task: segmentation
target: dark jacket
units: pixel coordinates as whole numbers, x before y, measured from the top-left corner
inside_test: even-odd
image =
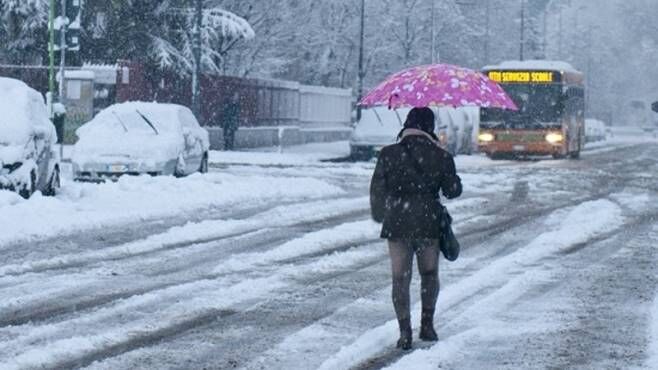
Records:
[[[453,157],[425,136],[406,136],[400,143],[388,146],[381,151],[370,186],[370,200],[373,219],[378,222],[383,222],[381,237],[388,239],[437,239],[440,235],[438,220],[441,210],[439,191],[441,190],[446,197],[452,199],[462,194],[461,179],[457,176]],[[406,152],[404,146],[408,148],[410,154],[417,159],[424,174],[419,172]]]

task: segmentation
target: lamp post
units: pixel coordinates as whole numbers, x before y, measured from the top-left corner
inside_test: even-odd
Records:
[[[49,88],[50,98],[48,103],[49,105],[49,111],[51,116],[51,120],[54,118],[53,113],[53,103],[55,86],[54,69],[54,63],[55,59],[54,55],[55,33],[54,27],[55,9],[55,0],[50,0],[49,17],[48,23],[49,31],[49,42],[48,46],[49,62]]]
[[[524,59],[524,55],[525,33],[525,0],[521,0],[521,12],[520,33],[520,60],[523,61]]]
[[[363,83],[365,75],[364,66],[364,43],[365,9],[365,0],[361,0],[360,19],[360,41],[359,48],[358,71],[358,85],[357,89],[358,99],[359,103],[363,96]],[[359,104],[357,107],[357,121],[361,119],[362,109]]]
[[[192,78],[192,110],[198,119],[200,116],[200,84],[201,60],[201,51],[202,45],[201,38],[202,16],[203,9],[202,0],[196,0],[195,19],[195,24],[193,29],[194,45],[193,53],[195,63]]]

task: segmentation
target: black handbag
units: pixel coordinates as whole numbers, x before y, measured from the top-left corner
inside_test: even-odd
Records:
[[[461,249],[460,244],[453,232],[452,227],[452,219],[446,207],[441,204],[438,198],[437,200],[440,208],[440,213],[438,221],[438,226],[440,230],[439,247],[446,260],[453,262],[458,258]],[[425,172],[416,158],[411,153],[408,147],[404,144],[401,144],[406,154],[411,158],[416,171],[425,179]]]
[[[451,262],[457,260],[460,252],[460,244],[453,232],[451,225],[452,223],[452,218],[445,206],[441,205],[441,212],[439,224],[441,232],[439,242],[440,249],[446,259]]]

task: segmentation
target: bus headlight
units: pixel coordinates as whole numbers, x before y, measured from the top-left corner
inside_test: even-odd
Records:
[[[493,134],[489,133],[480,133],[478,136],[478,140],[482,142],[492,142],[495,138]]]
[[[564,139],[564,138],[563,134],[559,133],[548,133],[545,138],[548,143],[554,144],[561,143]]]

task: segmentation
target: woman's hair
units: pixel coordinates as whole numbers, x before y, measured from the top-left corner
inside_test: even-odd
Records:
[[[418,129],[424,131],[428,133],[433,133],[435,128],[435,116],[433,112],[430,108],[425,107],[423,108],[415,108],[411,109],[404,124],[404,128],[411,128]]]
[[[415,108],[411,109],[407,116],[406,120],[402,129],[397,138],[401,138],[403,133],[405,129],[418,129],[430,134],[433,138],[437,139],[434,133],[435,125],[435,115],[431,108],[424,107],[422,108]]]

